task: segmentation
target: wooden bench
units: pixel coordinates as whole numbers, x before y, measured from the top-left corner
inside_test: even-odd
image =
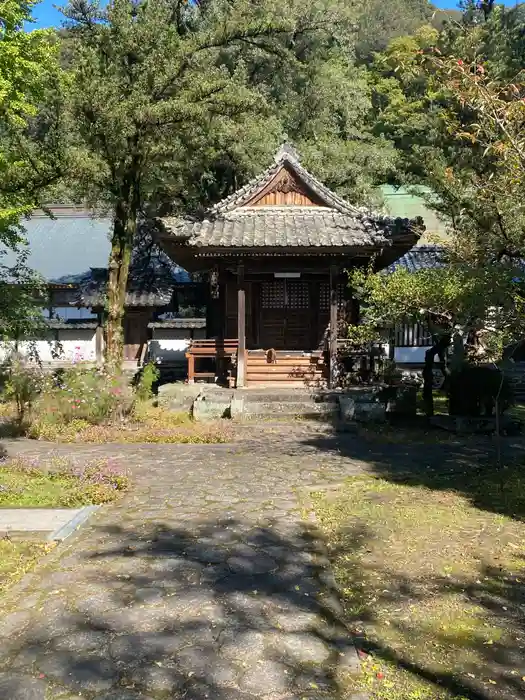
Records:
[[[186,357],[188,361],[188,383],[194,383],[196,378],[213,378],[220,373],[220,364],[227,363],[230,367],[229,373],[230,385],[232,382],[231,371],[238,352],[238,339],[208,339],[200,340],[192,340],[187,352]],[[216,360],[216,372],[196,372],[195,367],[195,360],[202,358],[210,358]]]

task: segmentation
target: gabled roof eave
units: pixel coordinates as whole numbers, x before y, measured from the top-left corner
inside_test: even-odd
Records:
[[[283,167],[288,168],[301,180],[322,200],[330,207],[347,214],[357,213],[361,210],[352,205],[327,187],[301,165],[298,154],[293,148],[285,143],[278,151],[274,158],[274,162],[260,174],[251,180],[238,190],[220,201],[210,208],[207,213],[208,216],[219,215],[241,206],[257,196],[257,194],[267,186]]]

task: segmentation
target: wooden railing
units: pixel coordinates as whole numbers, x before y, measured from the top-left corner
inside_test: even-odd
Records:
[[[213,378],[219,375],[223,372],[231,374],[232,368],[238,352],[238,339],[207,339],[203,340],[192,340],[186,355],[188,362],[188,383],[194,383],[196,378]],[[214,359],[216,362],[216,372],[200,372],[196,371],[195,364],[196,359],[204,359],[202,358]]]

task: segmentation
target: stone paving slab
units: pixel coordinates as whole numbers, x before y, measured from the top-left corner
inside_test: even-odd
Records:
[[[46,534],[51,533],[65,526],[71,519],[76,517],[81,513],[82,509],[57,509],[35,508],[0,508],[0,531],[8,534],[25,532]]]

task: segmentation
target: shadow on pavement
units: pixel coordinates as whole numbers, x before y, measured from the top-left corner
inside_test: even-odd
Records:
[[[61,697],[60,692],[84,692],[90,700],[182,699],[245,700],[252,698],[338,698],[341,676],[357,670],[357,655],[346,627],[341,622],[340,607],[321,540],[312,526],[273,522],[260,526],[234,519],[202,524],[188,522],[176,528],[158,523],[144,523],[142,528],[108,527],[97,533],[96,547],[61,559],[61,568],[47,576],[38,587],[46,592],[22,635],[7,644],[0,674],[0,695],[11,700],[33,697],[25,692],[33,685],[47,686],[46,700]]]

